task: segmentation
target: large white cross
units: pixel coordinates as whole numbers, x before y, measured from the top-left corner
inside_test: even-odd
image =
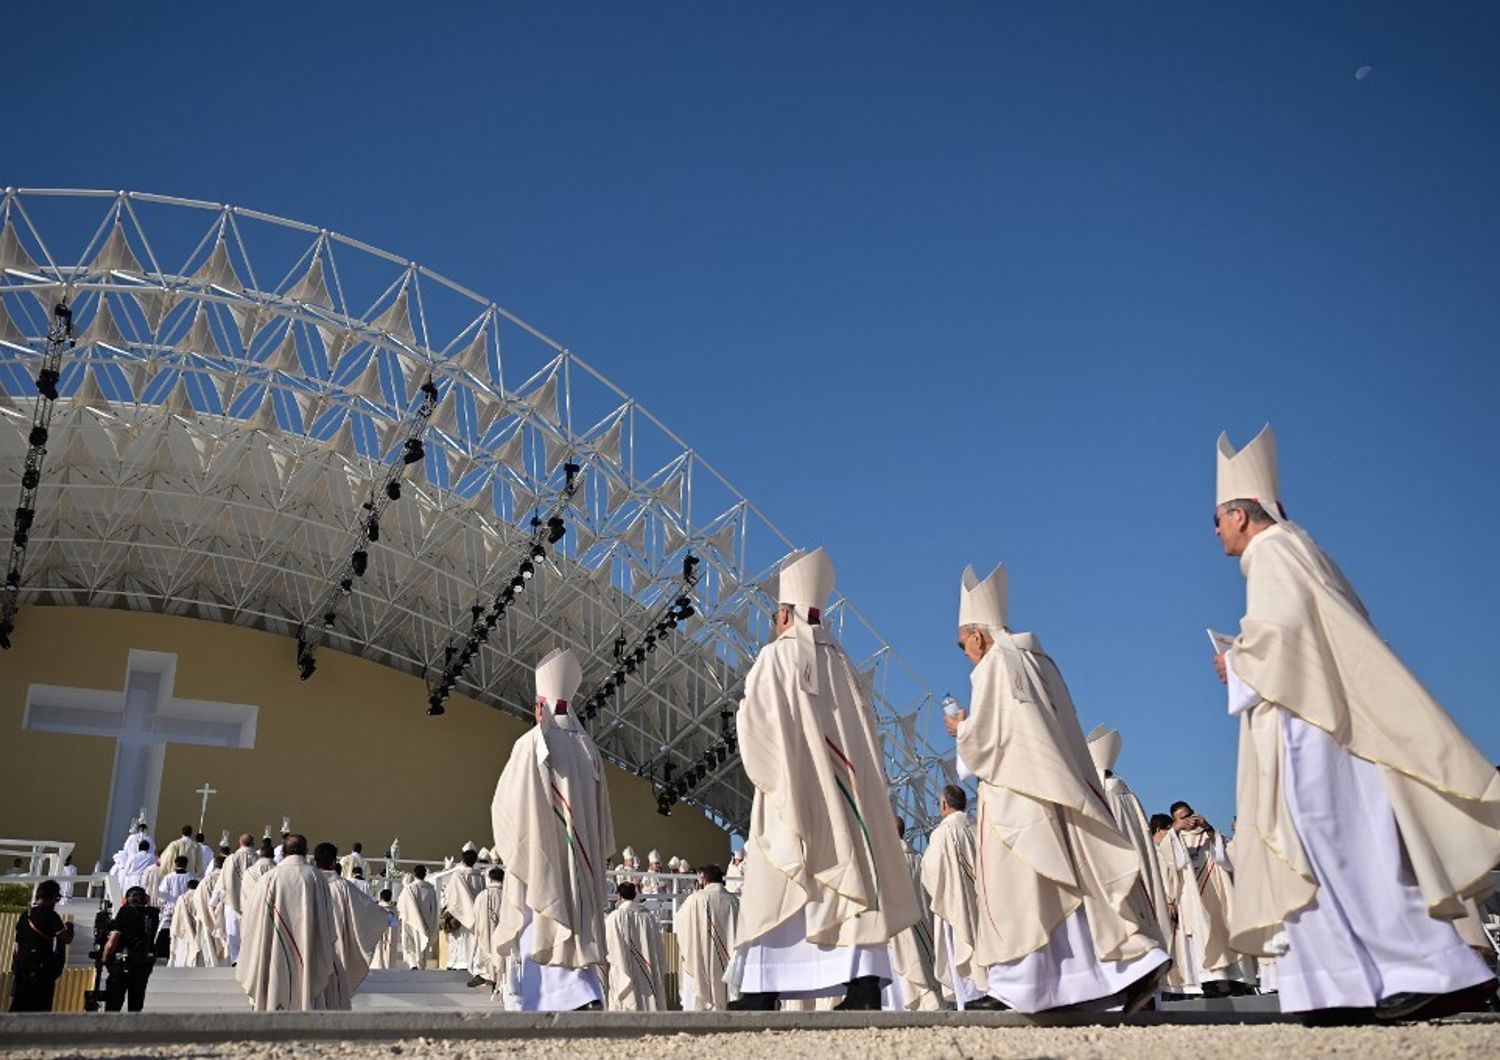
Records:
[[[117,743],[101,851],[108,855],[131,828],[136,807],[144,807],[151,824],[157,815],[166,746],[170,743],[242,748],[254,748],[258,706],[174,698],[176,654],[130,650],[124,692],[32,684],[28,690],[23,728],[35,731],[114,737]]]

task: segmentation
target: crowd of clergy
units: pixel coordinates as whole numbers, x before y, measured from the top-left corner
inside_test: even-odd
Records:
[[[1124,738],[1105,724],[1085,735],[1061,671],[1036,634],[1012,628],[1006,568],[961,575],[956,642],[972,666],[969,705],[944,708],[959,783],[944,786],[924,851],[914,852],[893,812],[871,700],[852,664],[820,618],[835,584],[826,552],[796,553],[781,565],[771,639],[750,668],[736,721],[742,765],[755,791],[744,847],[729,866],[705,865],[670,923],[678,957],[669,969],[652,897],[689,864],[617,850],[602,756],[570,705],[584,675],[571,651],[553,650],[535,668],[535,725],[514,743],[492,800],[493,850],[467,848],[439,894],[420,867],[399,891],[368,895],[359,855],[339,861],[334,847],[289,835],[279,851],[248,837],[225,859],[187,830],[156,856],[146,836],[118,864],[171,906],[162,922],[175,960],[232,963],[255,1008],[345,1008],[369,967],[425,967],[443,930],[449,961],[511,1010],[664,1009],[671,972],[684,1010],[983,1009],[1132,1013],[1171,996],[1276,990],[1282,1011],[1325,1022],[1426,1019],[1490,1005],[1497,985],[1480,927],[1500,852],[1500,775],[1384,642],[1347,578],[1283,506],[1270,427],[1239,451],[1220,437],[1214,531],[1247,580],[1240,634],[1223,639],[1213,659],[1240,742],[1234,834],[1221,833],[1184,801],[1150,817],[1115,769]]]

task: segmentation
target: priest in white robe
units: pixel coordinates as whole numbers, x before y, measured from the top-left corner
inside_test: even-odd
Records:
[[[893,974],[892,980],[882,992],[882,1008],[894,1011],[933,1011],[942,1009],[941,986],[935,978],[933,932],[928,898],[921,881],[921,857],[912,850],[905,837],[905,821],[898,816],[895,821],[903,855],[906,862],[921,914],[917,922],[907,929],[892,936],[888,948]]]
[[[225,935],[230,965],[237,963],[240,947],[240,928],[243,906],[243,893],[246,873],[256,860],[255,840],[249,833],[239,836],[239,845],[226,860],[221,879]]]
[[[524,1011],[554,1011],[602,1008],[604,993],[601,976],[607,957],[604,929],[605,865],[615,846],[608,790],[601,755],[569,705],[583,677],[573,653],[558,648],[544,657],[536,668],[536,726],[516,740],[498,782],[492,808],[496,852],[506,869],[503,916],[497,930],[500,951],[517,958],[518,1003]]]
[[[176,938],[172,931],[174,918],[178,909],[178,901],[187,891],[194,878],[188,873],[188,858],[178,856],[172,870],[161,877],[154,890],[156,902],[161,908],[160,931],[157,942],[157,956],[170,960],[173,955],[173,942]]]
[[[401,936],[401,921],[391,890],[387,888],[380,891],[377,904],[386,917],[386,925],[371,956],[370,964],[371,970],[387,970],[399,967]]]
[[[121,896],[133,886],[145,886],[143,877],[147,871],[157,866],[157,861],[148,839],[143,839],[138,844],[138,849],[120,862],[114,871],[117,879]],[[147,890],[152,899],[152,904],[157,904],[154,885]]]
[[[245,870],[242,885],[242,909],[251,900],[250,893],[276,866],[270,842],[263,839],[255,860]]]
[[[330,843],[319,843],[314,850],[314,865],[328,883],[334,933],[334,973],[329,979],[319,1007],[326,1010],[351,1010],[354,996],[368,974],[373,956],[387,927],[388,917],[375,900],[353,886],[337,872],[337,847]]]
[[[660,940],[661,928],[655,917],[637,901],[637,890],[633,883],[625,882],[617,885],[618,905],[605,917],[605,933],[608,958],[608,1008],[613,1011],[660,1011],[667,1008]]]
[[[427,960],[435,954],[439,921],[439,899],[434,885],[426,880],[426,865],[419,864],[403,880],[403,886],[397,903],[402,925],[402,958],[411,970],[420,970],[426,967]]]
[[[307,840],[299,834],[289,834],[283,845],[283,860],[247,893],[243,919],[241,959],[235,973],[254,1011],[308,1011],[320,1008],[336,968],[336,933],[330,888],[324,874],[306,861]]]
[[[1170,853],[1169,871],[1177,873],[1178,882],[1174,889],[1177,913],[1172,950],[1175,958],[1168,987],[1175,993],[1216,997],[1248,992],[1248,984],[1254,981],[1253,959],[1237,954],[1230,945],[1229,915],[1233,900],[1232,867],[1223,837],[1184,801],[1175,802],[1170,808],[1173,824],[1167,849]]]
[[[225,967],[229,965],[228,946],[225,933],[224,902],[222,891],[222,868],[214,867],[191,893],[194,918],[197,936],[198,965],[204,967]]]
[[[1490,871],[1500,859],[1500,775],[1383,640],[1350,583],[1304,529],[1287,520],[1281,497],[1274,436],[1268,426],[1238,453],[1224,436],[1219,437],[1215,524],[1226,555],[1238,557],[1247,585],[1246,611],[1231,649],[1215,659],[1240,729],[1235,901],[1231,910],[1231,943],[1238,951],[1275,958],[1282,1011],[1372,1010],[1381,1019],[1426,1018],[1473,1008],[1494,993],[1493,975],[1460,938],[1452,922],[1464,914],[1464,900],[1488,890]]]
[[[679,952],[679,993],[683,1011],[725,1011],[731,998],[725,978],[737,946],[740,900],[725,887],[723,872],[715,865],[708,865],[700,873],[700,888],[683,901],[674,918],[673,929]]]
[[[188,880],[186,889],[173,901],[168,929],[170,944],[169,967],[186,968],[201,966],[200,939],[195,902],[196,893],[200,888],[200,880]]]
[[[744,872],[743,866],[744,856],[743,848],[733,852],[728,865],[725,870],[725,878],[724,885],[726,890],[733,894],[740,894],[743,886]]]
[[[980,928],[975,958],[988,969],[990,995],[1024,1014],[1060,1008],[1134,1011],[1150,1003],[1168,961],[1133,894],[1142,870],[1139,855],[1117,826],[1099,782],[1063,676],[1033,633],[1012,633],[1007,626],[1007,584],[1003,566],[981,582],[970,567],[963,574],[958,643],[972,663],[972,712],[944,717],[949,731],[956,735],[960,775],[973,775],[979,782],[976,877]]]
[[[480,982],[469,981],[471,986],[487,985],[503,993],[507,982],[508,958],[500,952],[497,945],[499,924],[503,911],[505,871],[500,866],[493,866],[488,869],[485,889],[474,899],[472,906],[472,926],[475,950],[481,959],[476,972]]]
[[[754,787],[738,944],[745,950],[740,997],[729,1004],[732,1009],[765,1010],[781,1000],[844,996],[835,1007],[851,1010],[879,1009],[881,988],[893,978],[887,947],[891,937],[915,923],[921,915],[895,828],[873,712],[851,663],[820,621],[834,582],[833,566],[824,550],[791,555],[780,570],[773,640],[761,650],[746,679],[745,695],[737,715],[738,744],[745,770]]]
[[[999,1009],[1004,1004],[988,995],[988,971],[974,959],[978,932],[975,829],[967,812],[968,796],[960,786],[950,784],[943,788],[939,801],[940,822],[930,835],[922,860],[921,879],[929,898],[934,919],[934,967],[945,996],[960,1012],[969,1009]]]
[[[1123,744],[1123,738],[1119,732],[1101,724],[1088,735],[1089,751],[1116,823],[1140,857],[1142,866],[1141,884],[1143,900],[1149,904],[1151,916],[1155,920],[1157,941],[1166,947],[1173,937],[1172,913],[1167,899],[1160,859],[1144,809],[1126,782],[1114,772]]]
[[[354,842],[350,852],[340,857],[339,862],[342,871],[342,875],[346,880],[353,879],[355,874],[354,870],[358,868],[363,874],[368,872],[367,862],[363,855],[361,842]]]
[[[485,872],[477,866],[479,849],[470,841],[461,849],[461,865],[452,872],[445,881],[440,903],[440,915],[446,912],[457,924],[457,930],[449,933],[448,958],[447,965],[450,970],[464,970],[470,973],[469,987],[479,986],[484,980],[481,970],[485,963],[484,956],[474,944],[474,901],[486,886]]]

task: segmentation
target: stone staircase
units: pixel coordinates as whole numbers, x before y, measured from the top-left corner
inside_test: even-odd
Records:
[[[488,987],[465,988],[468,973],[457,971],[384,970],[371,972],[355,996],[353,1007],[355,1011],[454,1011],[459,1010],[502,1011],[498,1000],[492,1000]],[[146,999],[146,1010],[150,1012],[244,1012],[248,1010],[248,1001],[231,968],[171,968],[159,966],[152,973]]]

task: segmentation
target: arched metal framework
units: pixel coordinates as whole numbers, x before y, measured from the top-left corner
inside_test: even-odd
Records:
[[[680,593],[683,557],[700,558],[695,618],[661,643],[592,725],[603,754],[622,767],[659,781],[667,764],[679,778],[720,741],[722,712],[736,706],[746,671],[768,628],[774,570],[792,543],[691,447],[586,362],[494,303],[421,266],[333,232],[246,209],[143,193],[6,189],[0,214],[0,504],[18,496],[41,363],[56,302],[65,295],[73,313],[75,345],[65,351],[19,599],[22,604],[89,605],[182,614],[296,635],[347,562],[363,501],[402,451],[401,425],[430,377],[441,390],[420,469],[410,468],[367,567],[322,643],[421,676],[443,669],[445,644],[526,555],[533,514],[558,495],[565,459],[584,464],[584,480],[565,513],[568,531],[474,659],[459,690],[512,715],[531,716],[531,666],[548,648],[565,643],[581,655],[589,688],[613,669],[615,638],[640,635],[667,595]],[[897,810],[925,835],[939,785],[952,771],[917,730],[916,713],[932,694],[845,598],[824,617],[864,676],[876,708]],[[752,796],[736,755],[714,766],[686,798],[725,827],[744,830]]]

